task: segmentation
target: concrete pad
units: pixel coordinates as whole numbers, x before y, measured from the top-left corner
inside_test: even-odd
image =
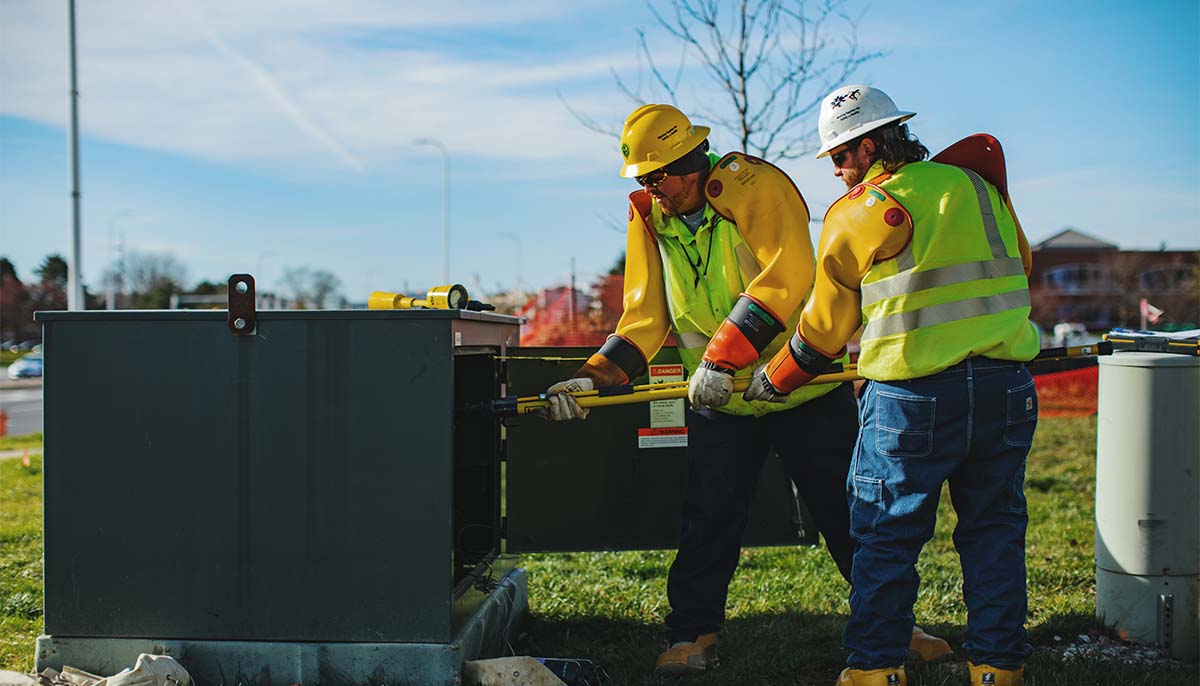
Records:
[[[37,682],[34,677],[28,674],[4,670],[0,670],[0,686],[31,686]]]

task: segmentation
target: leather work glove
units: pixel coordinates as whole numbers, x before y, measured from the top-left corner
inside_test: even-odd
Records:
[[[734,382],[734,370],[725,368],[708,361],[703,361],[689,380],[688,391],[688,398],[693,410],[698,410],[704,407],[720,407],[727,404],[732,394]]]
[[[780,392],[771,382],[766,371],[767,365],[760,365],[753,373],[749,387],[743,393],[743,399],[748,401],[757,400],[762,400],[775,403],[785,403],[789,394]]]
[[[592,379],[584,377],[567,379],[554,384],[547,389],[547,405],[542,414],[545,418],[556,421],[562,421],[574,419],[586,419],[590,410],[579,405],[578,401],[569,394],[575,392],[595,390]]]

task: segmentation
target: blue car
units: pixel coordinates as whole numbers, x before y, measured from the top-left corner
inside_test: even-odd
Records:
[[[31,377],[41,377],[43,374],[43,359],[41,355],[37,354],[27,354],[16,361],[8,367],[8,377],[13,380]]]

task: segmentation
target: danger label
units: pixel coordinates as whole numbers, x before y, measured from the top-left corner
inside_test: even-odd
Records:
[[[668,427],[681,427],[685,425],[685,408],[683,399],[675,400],[657,400],[649,403],[650,421],[650,426],[655,428]],[[667,365],[651,365],[649,369],[649,380],[651,384],[682,381],[684,377],[684,369],[682,364],[669,364]]]

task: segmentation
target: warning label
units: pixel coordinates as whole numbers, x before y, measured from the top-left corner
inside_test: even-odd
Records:
[[[642,428],[638,430],[638,448],[687,447],[687,427],[665,427],[663,428]]]
[[[657,400],[649,403],[650,410],[650,426],[655,428],[668,427],[681,427],[685,425],[685,408],[683,399],[675,400]],[[649,370],[649,383],[654,384],[683,381],[684,369],[682,364],[672,364],[668,365],[650,365]]]

